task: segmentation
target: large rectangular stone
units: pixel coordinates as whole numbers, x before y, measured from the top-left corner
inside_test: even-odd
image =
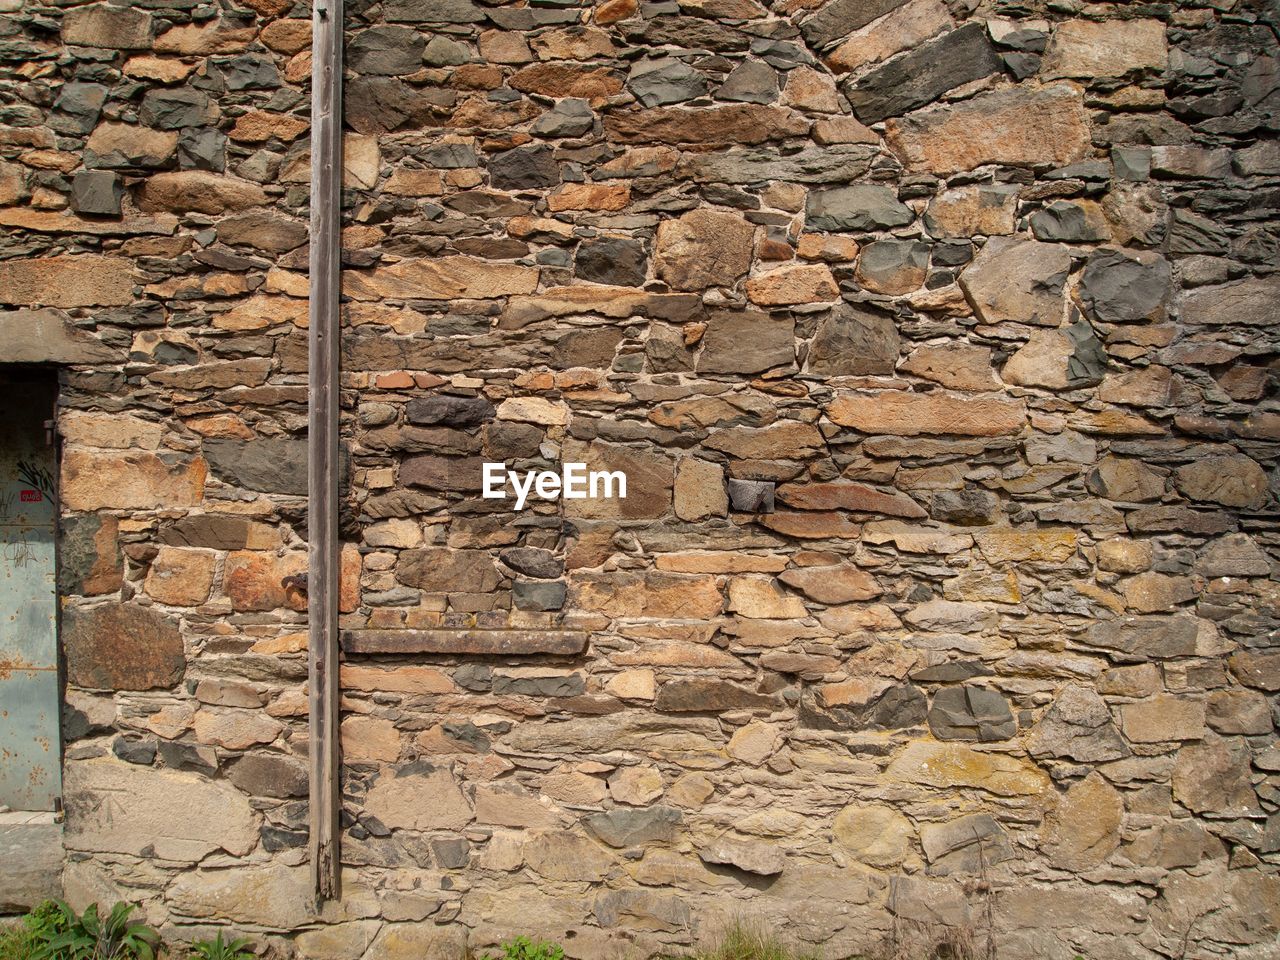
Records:
[[[1117,659],[1146,660],[1195,656],[1200,625],[1196,618],[1188,616],[1158,617],[1140,617],[1128,616],[1093,624],[1082,638],[1082,642],[1090,646],[1109,650]]]
[[[0,908],[8,912],[27,912],[43,902],[63,895],[62,877],[64,856],[62,824],[54,821],[54,814],[50,812],[42,815],[22,814],[14,818],[14,822],[0,822],[0,859],[6,866],[0,877]]]
[[[101,236],[135,235],[144,234],[171,235],[176,232],[178,221],[173,214],[161,213],[154,216],[125,216],[120,219],[102,220],[88,219],[63,211],[46,211],[20,207],[0,210],[0,227],[12,228],[39,233],[79,233]]]
[[[1044,61],[1044,75],[1049,78],[1081,78],[1118,77],[1141,71],[1163,71],[1168,63],[1168,49],[1165,24],[1158,20],[1146,19],[1093,21],[1080,19],[1067,21],[1058,25]]]
[[[72,510],[133,509],[151,510],[195,506],[201,501],[208,470],[207,462],[201,457],[184,459],[175,455],[133,451],[95,452],[73,448],[62,460],[62,482],[60,490],[63,506]]]
[[[1187,295],[1184,300],[1181,315],[1183,323],[1198,325],[1243,325],[1263,327],[1274,325],[1280,318],[1280,308],[1276,307],[1280,299],[1280,277],[1270,275],[1263,277],[1249,277],[1239,282],[1200,288]]]
[[[447,300],[460,298],[477,299],[532,293],[538,285],[539,268],[503,263],[495,263],[467,256],[451,256],[433,259],[407,260],[366,273],[348,271],[344,276],[344,293],[356,300],[376,300],[381,298]]]
[[[839,395],[826,409],[827,416],[836,423],[865,433],[913,436],[922,434],[945,435],[993,436],[1018,433],[1026,422],[1026,407],[1024,401],[999,398],[967,398],[936,392],[917,394],[900,391],[874,391]]]
[[[122,358],[124,352],[112,349],[89,333],[78,329],[67,314],[55,309],[0,311],[0,363],[53,363],[76,364],[106,363]]]
[[[15,259],[0,264],[0,303],[24,306],[68,307],[126,305],[133,301],[132,263],[127,258],[92,255],[70,255],[45,258]]]
[[[752,104],[731,104],[694,110],[670,108],[656,108],[625,113],[609,114],[604,121],[607,139],[624,143],[694,144],[707,147],[717,146],[751,145],[808,134],[809,123],[802,116],[782,108]]]
[[[106,758],[68,762],[64,774],[64,792],[67,811],[65,839],[67,850],[152,857],[168,861],[196,862],[220,849],[238,858],[249,853],[257,844],[259,821],[246,796],[225,780],[212,781],[195,773],[143,767]]]
[[[675,175],[677,179],[689,179],[694,181],[737,184],[760,183],[774,180],[791,181],[799,183],[845,183],[867,171],[877,148],[861,144],[833,144],[827,146],[805,149],[781,157],[777,150],[741,148],[703,152],[689,152],[682,155]]]
[[[1066,165],[1084,158],[1092,148],[1089,127],[1080,93],[1064,84],[1033,90],[1011,88],[979,96],[965,102],[940,106],[886,122],[886,142],[909,171],[943,174],[970,170],[987,163],[1026,167]]]
[[[492,656],[540,654],[576,655],[585,651],[588,638],[586,632],[563,630],[428,629],[424,630],[351,630],[343,632],[341,642],[344,652],[359,654],[456,654]]]

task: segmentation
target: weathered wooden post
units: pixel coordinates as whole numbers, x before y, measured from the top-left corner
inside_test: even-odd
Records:
[[[309,564],[308,569],[310,774],[310,859],[316,907],[340,896],[339,818],[340,814],[339,769],[338,585],[340,246],[342,166],[342,0],[314,0],[313,29],[310,230],[308,517]]]

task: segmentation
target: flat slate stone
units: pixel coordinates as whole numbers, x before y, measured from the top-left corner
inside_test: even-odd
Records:
[[[814,46],[823,46],[835,40],[840,39],[902,5],[906,0],[835,0],[802,23],[799,29],[807,42]]]
[[[1195,655],[1198,632],[1198,620],[1185,616],[1163,617],[1142,617],[1128,616],[1094,624],[1084,637],[1084,642],[1091,646],[1110,650],[1117,659],[1147,660],[1191,656]]]
[[[546,676],[512,676],[499,674],[492,677],[492,692],[497,695],[516,695],[542,697],[572,697],[581,695],[585,689],[585,680],[581,672]]]
[[[936,692],[928,717],[929,726],[935,737],[944,740],[964,740],[993,741],[1011,738],[1017,733],[1017,726],[1006,700],[998,691],[974,685],[947,687]]]
[[[770,66],[762,61],[752,60],[744,60],[730,72],[715,94],[717,99],[738,102],[768,104],[777,99],[779,91],[777,74]]]
[[[402,75],[411,73],[420,68],[426,40],[418,31],[396,26],[387,26],[368,29],[357,33],[347,46],[347,59],[349,67],[359,73],[369,75]]]
[[[0,313],[0,363],[37,363],[82,364],[112,362],[119,359],[119,352],[108,347],[91,334],[77,328],[68,315],[61,310],[47,308],[38,310],[19,309]]]
[[[949,875],[961,873],[979,873],[992,864],[1014,858],[1014,853],[1003,830],[989,814],[975,814],[942,824],[927,824],[921,828],[921,843],[930,865],[928,872],[932,875]]]
[[[210,438],[203,442],[202,451],[214,475],[226,482],[259,492],[305,496],[307,492],[307,443],[305,439],[275,437],[259,438],[248,441],[224,438]],[[340,451],[340,465],[341,483],[345,484],[349,465],[349,451],[344,444]]]
[[[252,538],[265,526],[245,517],[207,513],[191,515],[161,526],[159,533],[159,542],[174,546],[202,547],[223,550],[242,550],[248,547]],[[272,528],[265,528],[275,533],[275,540],[279,540],[279,534]],[[255,548],[260,548],[262,544],[255,544]]]
[[[699,857],[706,864],[732,866],[744,871],[762,876],[775,876],[783,872],[786,864],[786,855],[781,849],[767,843],[737,840],[725,837],[721,837],[698,851]]]
[[[118,174],[102,170],[83,170],[73,175],[71,205],[77,213],[94,215],[115,216],[121,215],[122,209],[121,203],[124,191],[123,182]]]
[[[1079,287],[1080,301],[1090,315],[1105,323],[1125,323],[1161,320],[1165,317],[1167,303],[1171,293],[1171,269],[1167,260],[1155,253],[1138,253],[1103,247],[1093,252],[1086,263]]]
[[[202,451],[214,475],[227,482],[236,484],[255,491],[302,495],[307,493],[306,465],[307,461],[307,442],[303,439],[277,438],[260,438],[250,441],[214,438],[204,442]]]
[[[634,19],[616,25],[629,42],[656,47],[668,44],[681,49],[692,50],[708,50],[722,53],[746,51],[750,45],[750,37],[746,33],[707,19],[665,13],[650,19]]]
[[[626,85],[642,106],[650,107],[682,102],[704,95],[707,91],[707,82],[705,76],[681,60],[668,59],[638,63],[633,67]]]
[[[989,40],[985,23],[973,22],[913,49],[906,55],[893,60],[863,76],[845,83],[844,91],[857,118],[865,124],[872,124],[932,103],[946,92],[999,71],[1002,65]]]
[[[513,601],[517,609],[529,611],[553,611],[562,609],[566,600],[567,586],[562,582],[516,581],[513,586]]]
[[[904,226],[914,221],[913,211],[898,200],[893,190],[888,187],[874,184],[857,184],[849,186],[810,191],[806,204],[806,226],[813,230],[840,231],[872,231]]]
[[[209,96],[197,90],[187,89],[161,89],[150,91],[145,95],[139,111],[139,121],[147,126],[163,130],[177,130],[209,123],[212,117]]]
[[[668,841],[672,839],[684,816],[678,809],[659,805],[640,809],[616,809],[591,815],[584,820],[587,830],[604,843],[619,848],[654,841]]]
[[[470,0],[388,0],[383,5],[383,14],[388,22],[399,23],[449,23],[454,24],[479,22],[485,19],[485,11]]]
[[[595,117],[588,101],[580,98],[570,98],[558,101],[556,106],[537,120],[530,129],[535,136],[551,138],[581,136],[591,130]]]
[[[668,712],[716,712],[728,710],[761,709],[778,709],[781,699],[774,694],[762,694],[741,685],[718,679],[677,679],[666,682],[660,689],[654,705],[656,710]]]
[[[627,286],[640,286],[645,280],[647,264],[643,246],[639,241],[629,238],[605,237],[582,242],[575,253],[574,262],[575,273],[578,278],[597,283]]]
[[[703,351],[697,363],[698,373],[760,373],[776,367],[788,367],[795,362],[794,324],[758,311],[715,311],[709,317],[703,341]]]
[[[584,652],[589,635],[581,631],[555,630],[530,630],[434,629],[430,630],[355,630],[343,632],[341,642],[344,652],[363,654],[394,653],[464,654],[494,656],[540,654],[574,655]]]
[[[482,396],[467,397],[444,394],[413,398],[406,406],[406,418],[410,423],[418,425],[434,425],[441,424],[461,428],[475,427],[493,418],[495,411],[494,406]]]
[[[489,162],[490,183],[496,188],[507,190],[520,190],[556,186],[560,181],[560,169],[554,158],[554,151],[548,145],[516,148],[496,155]]]
[[[677,178],[731,184],[761,183],[773,180],[787,180],[799,183],[841,183],[866,172],[876,151],[865,144],[839,144],[802,150],[782,157],[773,149],[732,148],[721,151],[687,153],[681,160],[676,172]]]

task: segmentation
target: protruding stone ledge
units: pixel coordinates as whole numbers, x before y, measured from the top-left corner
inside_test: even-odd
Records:
[[[430,630],[352,630],[343,632],[341,642],[344,652],[360,654],[463,654],[493,656],[543,654],[573,655],[583,653],[589,637],[585,632],[561,630],[534,630],[434,629]]]

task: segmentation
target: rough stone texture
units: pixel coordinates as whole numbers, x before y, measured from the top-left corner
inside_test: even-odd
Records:
[[[1063,289],[1071,266],[1070,255],[1065,246],[1029,240],[994,238],[986,244],[960,279],[961,286],[977,314],[986,323],[1013,322],[1056,327],[1064,320]]]
[[[754,310],[718,311],[709,315],[701,342],[702,350],[696,362],[697,372],[705,374],[748,373],[762,373],[775,368],[792,367],[795,357],[794,327],[791,323]]]
[[[937,739],[993,741],[1011,738],[1016,732],[1017,727],[1006,700],[996,691],[976,686],[967,685],[962,687],[950,687],[942,689],[934,697],[929,714],[930,729]]]
[[[974,814],[943,824],[929,824],[922,827],[919,833],[931,875],[975,874],[984,872],[992,865],[1011,859],[1014,855],[1004,832],[991,816],[986,814]]]
[[[937,238],[965,239],[977,235],[1005,235],[1014,233],[1017,192],[1015,186],[994,185],[962,186],[935,195],[929,202],[924,221],[931,235]]]
[[[116,352],[89,333],[77,329],[65,312],[54,309],[16,310],[0,313],[0,358],[6,363],[36,363],[87,364],[109,362],[117,356]]]
[[[31,822],[24,816],[18,816],[17,822],[0,824],[0,854],[6,862],[6,873],[0,880],[0,903],[7,912],[15,914],[26,913],[47,900],[62,897],[64,893],[63,878],[65,855],[62,825],[47,817]]]
[[[879,804],[851,804],[840,811],[835,818],[833,830],[836,840],[858,860],[871,866],[882,868],[893,867],[903,862],[911,852],[912,829],[910,821],[891,807]]]
[[[914,219],[909,208],[899,202],[890,188],[873,185],[856,185],[852,186],[810,191],[806,205],[806,226],[816,230],[847,231],[866,231],[896,227],[908,224]]]
[[[437,771],[423,775],[408,773],[378,780],[367,796],[365,806],[369,813],[383,823],[410,830],[458,830],[470,822],[474,814],[453,777],[447,771]]]
[[[749,873],[764,876],[774,876],[782,872],[786,864],[786,856],[776,848],[767,844],[736,840],[728,838],[721,838],[699,850],[699,857],[704,863],[728,865]]]
[[[655,274],[677,290],[700,290],[710,286],[731,286],[748,271],[751,259],[751,242],[754,229],[738,217],[731,214],[712,211],[694,211],[677,219],[663,222],[657,230],[655,252]]]
[[[1010,359],[1001,371],[1001,379],[1011,384],[1052,389],[1074,388],[1098,384],[1102,380],[1107,361],[1104,347],[1088,323],[1080,321],[1056,330],[1034,330],[1027,342]],[[1106,388],[1098,393],[1107,400],[1125,401],[1108,395]]]
[[[1208,502],[1241,509],[1260,509],[1269,499],[1267,474],[1255,461],[1246,456],[1224,457],[1210,457],[1179,467],[1175,472],[1175,482],[1182,494],[1195,501]]]
[[[1092,772],[1083,780],[1071,786],[1060,799],[1058,805],[1046,822],[1045,843],[1052,863],[1060,869],[1080,871],[1095,869],[1104,863],[1120,844],[1120,833],[1124,812],[1124,804],[1121,794],[1100,774]]]
[[[1169,262],[1157,254],[1146,251],[1131,253],[1117,249],[1100,248],[1091,255],[1081,276],[1079,291],[1080,301],[1093,318],[1109,323],[1126,323],[1163,320],[1168,302],[1171,277]]]
[[[243,210],[264,205],[267,197],[261,187],[254,183],[225,177],[212,173],[197,171],[160,173],[148,178],[139,197],[139,207],[145,211],[168,211],[177,213],[196,212],[212,214]]]
[[[995,436],[1019,432],[1024,421],[1025,409],[1021,403],[1000,399],[971,399],[934,393],[921,395],[885,391],[839,397],[827,408],[828,417],[836,423],[870,434],[891,434],[901,436],[914,436],[924,434],[954,434],[974,436]]]
[[[0,264],[0,303],[8,305],[60,307],[109,306],[131,303],[132,298],[132,266],[126,258],[89,255],[16,260]]]
[[[1080,762],[1093,763],[1117,759],[1127,755],[1128,751],[1113,722],[1106,704],[1092,688],[1077,684],[1066,686],[1030,733],[1026,749],[1033,755],[1072,759]]]
[[[973,926],[980,954],[989,915],[1000,958],[1263,957],[1277,934],[1275,472],[1277,439],[1275,37],[1261,5],[944,4],[936,0],[682,0],[666,4],[394,0],[346,5],[342,437],[343,900],[313,915],[306,858],[306,406],[309,20],[303,3],[1,3],[5,54],[0,66],[0,360],[59,365],[60,516],[70,837],[66,891],[74,902],[136,900],[163,930],[246,932],[265,955],[357,960],[492,953],[512,935],[558,940],[573,958],[687,956],[730,916],[756,916],[806,956],[877,956],[894,928]],[[556,472],[567,461],[628,474],[626,499],[483,498],[482,463]]]
[[[160,603],[176,606],[194,606],[208,599],[215,575],[215,557],[213,552],[162,546],[153,561],[145,581],[145,589],[148,595]]]
[[[74,606],[67,610],[63,619],[62,640],[65,648],[69,681],[80,687],[113,690],[141,690],[173,687],[182,678],[186,664],[182,636],[176,623],[155,611],[131,605],[106,604],[89,607]]]
[[[1157,20],[1136,19],[1109,23],[1074,20],[1061,24],[1055,32],[1042,69],[1047,77],[1096,78],[1116,77],[1145,71],[1158,72],[1167,66],[1168,56],[1164,24]]]
[[[695,521],[714,516],[726,516],[729,507],[728,493],[723,480],[723,471],[719,466],[696,458],[685,458],[680,460],[677,466],[674,490],[674,507],[676,515],[682,520]]]
[[[961,172],[992,162],[1014,166],[1065,165],[1084,158],[1089,148],[1089,129],[1080,95],[1067,86],[1057,85],[1033,91],[1014,88],[990,93],[955,106],[930,108],[900,120],[890,119],[886,125],[886,139],[890,147],[911,170],[942,174]]]
[[[806,369],[813,374],[831,376],[848,376],[892,374],[900,352],[900,340],[893,317],[859,305],[843,305],[830,313],[820,323],[809,346]]]
[[[1247,326],[1260,326],[1273,322],[1275,298],[1280,285],[1273,276],[1249,278],[1236,283],[1205,287],[1186,295],[1182,307],[1182,318],[1185,323],[1196,325],[1213,325],[1239,324]]]
[[[964,84],[979,80],[999,70],[999,61],[991,44],[984,23],[971,22],[934,40],[921,44],[906,55],[845,84],[845,93],[858,119],[864,123],[875,123],[936,101],[941,95]]]
[[[64,795],[69,817],[65,843],[69,849],[90,852],[153,856],[168,860],[194,862],[219,849],[233,856],[245,856],[258,845],[258,816],[252,811],[247,797],[229,785],[186,772],[151,769],[101,758],[68,763],[64,772]]]

